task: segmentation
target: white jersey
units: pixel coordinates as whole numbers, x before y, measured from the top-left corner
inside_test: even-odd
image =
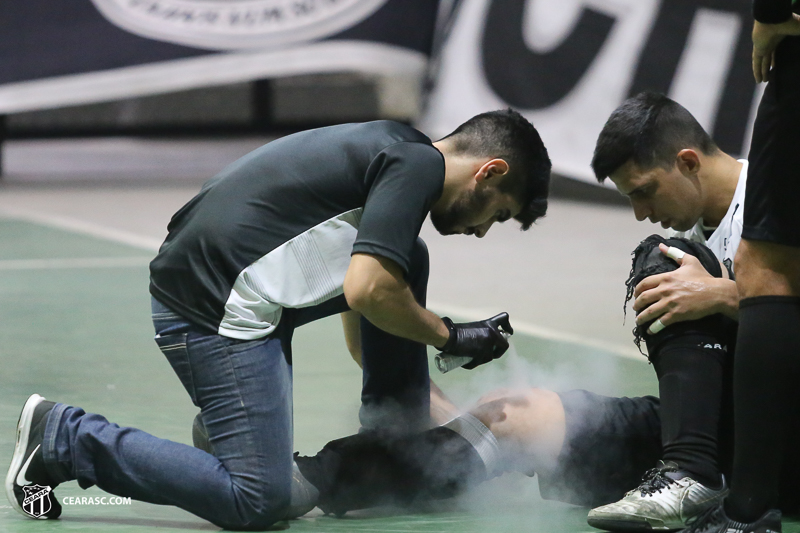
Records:
[[[738,160],[743,164],[733,198],[725,215],[717,228],[710,228],[703,225],[702,218],[690,229],[684,232],[677,232],[671,229],[667,229],[667,237],[676,237],[685,238],[705,245],[733,272],[733,260],[741,240],[746,183],[748,164],[748,160]],[[713,229],[712,233],[707,240],[704,233]]]

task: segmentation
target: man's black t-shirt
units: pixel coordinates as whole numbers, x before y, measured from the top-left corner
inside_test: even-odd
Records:
[[[425,135],[410,127],[389,120],[360,124],[347,124],[298,133],[273,141],[236,161],[205,185],[203,190],[174,215],[168,227],[169,234],[152,264],[150,291],[155,298],[198,325],[228,337],[247,340],[264,337],[273,331],[280,320],[282,309],[312,306],[342,294],[343,279],[352,253],[361,252],[388,257],[408,272],[409,258],[423,222],[433,202],[441,196],[445,170],[443,156]]]

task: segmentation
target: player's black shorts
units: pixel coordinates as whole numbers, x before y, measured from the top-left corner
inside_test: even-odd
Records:
[[[761,101],[754,127],[749,162],[745,201],[742,237],[746,239],[772,242],[796,247],[800,246],[800,37],[786,37],[776,50],[775,65]]]
[[[649,468],[655,468],[662,455],[659,399],[651,396],[632,398],[608,397],[581,390],[559,393],[565,411],[566,419],[566,436],[556,470],[550,473],[538,473],[540,492],[543,498],[557,500],[584,506],[594,507],[619,500],[627,492],[640,484],[643,475]]]
[[[540,493],[544,499],[557,500],[588,507],[594,507],[617,501],[628,492],[639,485],[645,472],[656,467],[662,457],[660,409],[659,399],[651,396],[631,398],[608,397],[582,390],[574,390],[559,394],[566,414],[566,435],[556,470],[549,473],[538,473]],[[785,514],[800,515],[800,454],[788,453],[782,470],[779,506]],[[800,428],[791,428],[790,449],[800,448]],[[722,470],[729,473],[730,465],[725,465]],[[732,441],[732,434],[724,437]]]

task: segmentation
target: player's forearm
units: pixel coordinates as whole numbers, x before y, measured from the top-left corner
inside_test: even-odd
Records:
[[[391,334],[428,345],[437,346],[443,346],[449,338],[449,330],[440,317],[424,308],[417,303],[410,289],[406,287],[379,287],[370,292],[368,296],[350,303],[351,307],[360,312],[366,319],[379,328]]]
[[[787,21],[792,15],[792,0],[754,0],[753,5],[753,15],[756,21],[766,24],[777,24]]]

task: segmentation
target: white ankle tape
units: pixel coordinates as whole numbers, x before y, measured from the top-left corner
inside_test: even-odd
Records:
[[[484,463],[488,477],[492,477],[501,473],[501,455],[496,437],[483,423],[474,416],[470,414],[465,414],[450,421],[443,426],[457,433],[469,442],[474,448]]]

